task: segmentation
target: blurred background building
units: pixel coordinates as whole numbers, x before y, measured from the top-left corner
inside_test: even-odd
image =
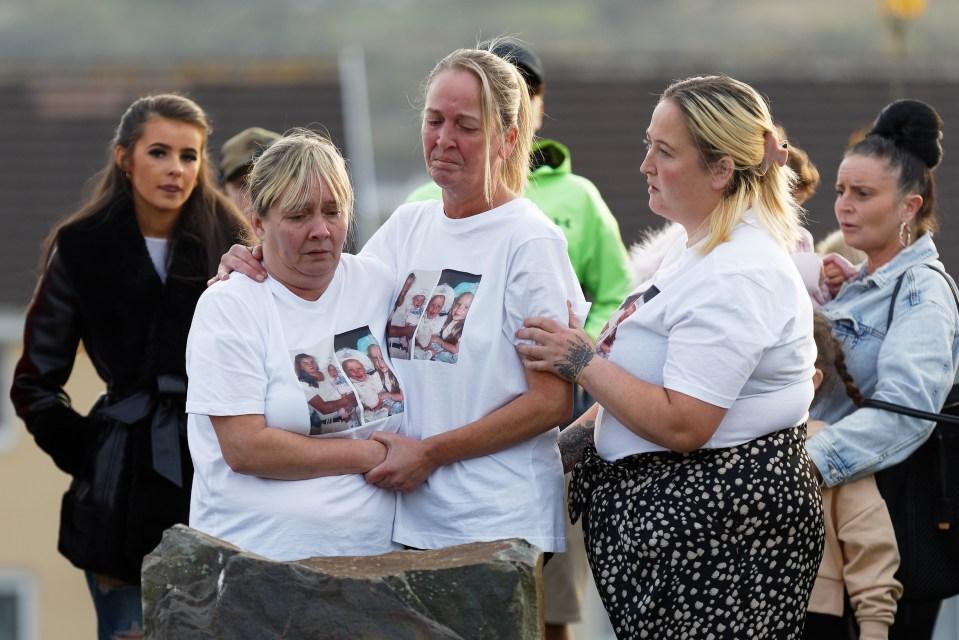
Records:
[[[945,119],[945,158],[938,170],[942,258],[953,275],[959,268],[959,223],[950,218],[952,203],[959,201],[959,137],[950,133],[959,123],[959,4],[953,0],[809,0],[803,2],[734,0],[543,0],[467,2],[463,0],[169,0],[0,0],[0,327],[0,603],[0,640],[32,640],[94,636],[94,619],[81,574],[55,552],[59,500],[69,481],[36,446],[14,414],[6,394],[19,349],[23,313],[35,283],[40,245],[52,223],[72,210],[87,179],[99,166],[122,110],[140,94],[176,90],[194,97],[212,116],[211,160],[225,139],[252,125],[280,131],[296,126],[325,129],[348,157],[357,191],[359,246],[426,175],[419,140],[419,87],[434,62],[450,51],[495,35],[510,34],[525,40],[540,54],[548,71],[548,111],[542,135],[570,146],[576,171],[594,181],[617,217],[627,246],[661,221],[648,211],[645,181],[638,169],[645,153],[643,136],[658,95],[671,80],[690,75],[727,73],[752,84],[770,99],[774,116],[788,129],[790,139],[806,149],[824,177],[818,194],[807,203],[810,230],[818,240],[834,228],[832,185],[845,143],[892,99],[911,96],[935,105]],[[82,354],[69,388],[78,407],[87,408],[102,389]],[[576,628],[577,639],[613,638],[595,599],[590,619]],[[942,613],[938,638],[959,638],[959,607],[951,602]]]

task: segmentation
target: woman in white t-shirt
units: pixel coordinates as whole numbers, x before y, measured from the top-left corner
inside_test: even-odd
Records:
[[[439,62],[427,79],[421,131],[427,170],[442,190],[442,199],[402,204],[366,244],[360,256],[374,256],[385,262],[394,275],[393,290],[401,292],[387,303],[388,310],[395,309],[413,272],[417,289],[433,294],[468,289],[473,295],[454,363],[432,359],[430,351],[416,356],[414,333],[406,332],[410,349],[389,350],[403,385],[407,420],[401,434],[378,432],[373,437],[388,447],[387,459],[365,476],[373,485],[399,492],[393,539],[407,547],[427,549],[517,536],[549,552],[565,551],[564,482],[557,442],[558,428],[571,415],[572,384],[549,373],[524,369],[517,353],[515,333],[527,316],[543,316],[567,323],[567,299],[584,318],[588,309],[571,266],[563,233],[523,194],[528,177],[533,124],[528,91],[518,68],[487,49],[458,49]],[[234,247],[221,263],[221,277],[232,267],[255,276],[257,270],[246,247]],[[451,306],[454,295],[444,295],[444,306]],[[430,338],[442,328],[442,322],[425,337]]]
[[[597,349],[571,316],[569,326],[533,317],[517,335],[539,344],[518,346],[530,370],[552,372],[562,379],[579,383],[598,401],[560,437],[565,464],[575,467],[570,489],[570,515],[583,518],[587,551],[598,588],[618,637],[686,638],[707,636],[799,638],[823,547],[822,500],[803,443],[815,360],[810,299],[788,252],[799,237],[797,208],[789,192],[796,175],[786,167],[787,145],[779,140],[767,104],[752,87],[724,76],[690,78],[671,85],[660,99],[646,133],[648,152],[640,168],[648,180],[650,209],[685,229],[653,276],[637,288],[633,312],[624,308],[599,336]]]
[[[431,177],[442,189],[442,199],[403,204],[368,241],[361,254],[378,256],[397,274],[416,273],[416,288],[430,288],[429,304],[411,341],[412,353],[393,362],[407,387],[408,428],[400,434],[376,434],[389,447],[387,461],[366,475],[371,483],[400,492],[393,538],[409,547],[428,548],[511,537],[523,538],[548,552],[565,551],[562,469],[556,445],[557,427],[571,411],[571,384],[552,375],[524,369],[516,351],[515,333],[527,315],[544,315],[566,322],[566,300],[577,302],[577,312],[587,308],[569,262],[564,236],[523,194],[529,172],[528,161],[532,135],[529,93],[517,67],[485,49],[459,49],[440,61],[427,79],[421,130],[426,164]],[[435,358],[434,342],[453,313],[454,300],[464,291],[469,291],[469,316],[462,296],[453,319],[461,324],[455,340],[455,357]],[[446,332],[446,343],[453,345],[453,333]]]
[[[396,502],[394,493],[368,484],[363,475],[386,458],[387,446],[370,438],[374,432],[398,432],[405,414],[372,411],[361,403],[367,390],[353,380],[339,387],[320,372],[318,362],[336,363],[349,373],[356,354],[383,343],[385,326],[395,291],[395,277],[379,260],[341,254],[352,216],[352,192],[343,159],[329,140],[307,131],[297,131],[278,140],[256,160],[249,177],[253,228],[262,243],[266,278],[261,282],[238,275],[207,290],[199,300],[187,346],[189,441],[195,469],[190,518],[190,526],[277,561],[322,555],[368,555],[393,551],[392,530]],[[320,412],[319,430],[310,422],[313,411]],[[344,420],[340,410],[356,407]],[[225,362],[244,364],[226,368]]]

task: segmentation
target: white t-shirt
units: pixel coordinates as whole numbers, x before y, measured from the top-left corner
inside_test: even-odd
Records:
[[[165,283],[167,275],[167,254],[169,242],[167,238],[145,237],[146,247],[156,271],[160,278],[161,282]]]
[[[398,289],[412,271],[416,276],[414,288],[427,287],[446,296],[444,320],[456,297],[465,292],[476,293],[465,320],[456,363],[394,356],[393,364],[407,388],[408,407],[407,434],[420,439],[461,427],[498,409],[528,390],[524,371],[515,348],[515,334],[526,317],[545,316],[567,323],[566,299],[573,301],[576,312],[584,315],[587,308],[567,255],[566,242],[560,230],[527,199],[518,199],[492,210],[463,219],[447,219],[439,201],[402,204],[362,249],[385,260],[395,274]],[[496,454],[460,461],[438,468],[417,491],[399,496],[394,540],[413,547],[431,548],[512,537],[521,537],[547,551],[565,550],[564,497],[562,470],[556,442],[558,429],[554,429]]]
[[[653,285],[661,292],[644,304],[641,297],[633,314],[613,314],[622,319],[602,331],[597,345],[614,329],[616,333],[607,358],[638,378],[729,410],[705,448],[723,448],[737,445],[775,431],[800,424],[806,419],[813,392],[812,381],[816,351],[812,335],[812,307],[803,282],[788,253],[763,229],[749,211],[746,220],[734,229],[729,240],[703,256],[696,246],[687,248],[685,234],[671,247],[656,275],[635,290],[640,294]],[[600,408],[595,435],[597,450],[602,458],[613,461],[636,453],[664,450],[633,433],[609,413]]]
[[[367,483],[361,473],[296,481],[280,481],[235,473],[225,462],[209,416],[264,414],[268,426],[308,436],[311,432],[309,396],[329,394],[335,386],[307,387],[298,380],[295,365],[297,355],[313,357],[325,379],[329,361],[341,368],[344,358],[366,359],[365,350],[374,341],[382,346],[384,327],[394,295],[395,277],[380,261],[344,254],[330,286],[316,302],[305,301],[271,278],[261,285],[239,274],[206,290],[199,300],[188,341],[186,358],[189,381],[187,400],[189,445],[195,468],[189,526],[267,557],[279,561],[322,555],[371,555],[391,551],[395,495]],[[360,414],[364,418],[347,431],[341,419],[324,437],[367,438],[373,430],[398,432],[403,420],[403,413],[373,422],[373,416]]]

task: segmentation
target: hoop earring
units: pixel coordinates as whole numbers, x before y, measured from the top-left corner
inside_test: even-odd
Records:
[[[903,248],[907,248],[912,242],[912,238],[911,229],[907,226],[905,222],[901,222],[899,230],[899,239],[900,243]]]

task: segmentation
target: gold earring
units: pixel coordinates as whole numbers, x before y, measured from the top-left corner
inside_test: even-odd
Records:
[[[907,226],[905,222],[901,222],[899,230],[899,239],[900,243],[903,248],[907,248],[912,242],[912,238],[911,229]]]

